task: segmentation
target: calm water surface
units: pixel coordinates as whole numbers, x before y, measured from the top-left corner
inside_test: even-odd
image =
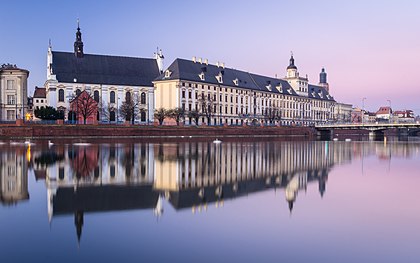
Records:
[[[2,142],[0,146],[0,262],[230,262],[420,262],[420,190],[420,141],[356,142],[226,142],[219,144],[202,142],[163,144],[125,142],[49,144],[45,141],[35,141],[31,146],[20,142]]]

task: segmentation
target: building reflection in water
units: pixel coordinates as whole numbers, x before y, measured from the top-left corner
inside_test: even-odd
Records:
[[[390,159],[393,154],[406,157],[418,152],[418,144],[408,143],[390,144],[386,145],[373,143],[309,142],[235,142],[218,144],[199,142],[164,144],[96,144],[81,146],[55,144],[52,148],[30,147],[1,148],[0,158],[1,202],[7,204],[28,199],[28,169],[33,169],[36,180],[45,180],[47,188],[48,215],[50,220],[56,216],[73,214],[78,240],[81,236],[84,219],[84,213],[127,210],[149,209],[158,217],[163,216],[163,202],[169,202],[176,210],[191,209],[193,213],[206,210],[212,202],[217,206],[222,206],[227,199],[232,199],[273,188],[284,188],[285,198],[291,213],[300,191],[305,191],[310,183],[318,184],[319,194],[324,197],[329,172],[334,165],[350,162],[352,158],[361,158],[375,153],[380,159]]]
[[[25,148],[12,149],[7,147],[1,147],[0,156],[0,202],[5,205],[13,205],[21,201],[27,200],[29,199],[28,184],[28,164],[25,159],[26,155]]]

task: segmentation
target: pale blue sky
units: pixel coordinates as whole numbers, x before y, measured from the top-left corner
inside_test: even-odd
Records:
[[[80,18],[86,53],[151,57],[157,46],[163,49],[166,67],[177,57],[189,59],[193,56],[208,58],[211,63],[224,62],[229,67],[271,76],[284,76],[290,54],[293,50],[300,74],[308,74],[311,82],[317,83],[321,67],[326,67],[332,95],[338,100],[360,106],[363,97],[367,97],[366,104],[368,109],[375,110],[390,99],[394,109],[412,108],[420,114],[420,82],[416,79],[420,71],[420,2],[414,0],[384,1],[221,1],[154,1],[2,1],[0,16],[2,23],[0,38],[0,63],[12,63],[30,70],[29,86],[32,91],[35,85],[42,86],[45,80],[46,54],[49,38],[54,50],[72,51],[75,36],[76,18]]]

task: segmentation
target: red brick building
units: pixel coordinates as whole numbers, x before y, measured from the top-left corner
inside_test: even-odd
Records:
[[[86,91],[83,91],[77,95],[74,99],[70,101],[70,106],[69,121],[75,121],[79,124],[92,124],[97,123],[98,117],[98,103],[94,99],[92,95]]]

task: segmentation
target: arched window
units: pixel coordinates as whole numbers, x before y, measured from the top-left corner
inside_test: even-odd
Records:
[[[143,92],[141,94],[141,104],[146,104],[146,94],[147,93]]]
[[[96,90],[94,92],[94,100],[99,103],[99,92],[100,91]]]
[[[81,92],[80,88],[79,90],[78,88],[76,91],[76,96],[78,96]]]
[[[59,102],[64,102],[64,90],[63,89],[59,89],[58,98]]]
[[[115,111],[111,111],[110,114],[110,121],[112,122],[116,120],[116,116]]]
[[[145,122],[146,120],[146,112],[143,110],[142,109],[140,116],[141,114],[141,122]]]
[[[131,94],[128,90],[126,93],[125,100],[127,102],[131,101]]]
[[[115,91],[111,91],[110,94],[110,103],[115,103]]]

